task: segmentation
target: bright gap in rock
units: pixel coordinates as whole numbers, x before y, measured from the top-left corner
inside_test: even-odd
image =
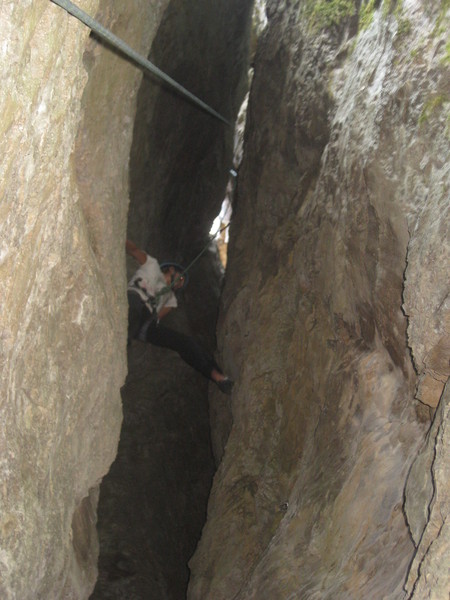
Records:
[[[230,196],[234,187],[232,181],[236,175],[231,178],[227,188],[227,194],[222,204],[221,210],[217,217],[214,220],[210,232],[217,247],[221,263],[225,270],[227,262],[227,253],[229,237],[229,227],[232,215],[232,205]]]

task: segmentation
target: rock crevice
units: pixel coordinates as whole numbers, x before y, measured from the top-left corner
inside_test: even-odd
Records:
[[[251,59],[254,67],[241,165],[238,174],[225,279],[215,249],[208,249],[192,270],[190,282],[168,324],[199,337],[236,381],[231,402],[169,351],[133,342],[126,357],[126,281],[134,266],[123,259],[126,235],[157,258],[189,263],[200,252],[223,199],[232,162],[233,132],[165,89],[90,36],[87,29],[51,2],[21,0],[0,3],[2,88],[0,92],[0,472],[0,597],[7,599],[82,598],[93,597],[236,600],[389,598],[415,600],[444,598],[449,590],[448,385],[449,366],[448,247],[449,134],[448,2],[414,0],[369,2],[266,1],[267,26]],[[112,3],[105,0],[85,0],[81,7],[225,116],[234,121],[246,91],[252,3],[239,0]],[[101,550],[97,578],[97,515]],[[197,547],[211,483],[206,522]]]

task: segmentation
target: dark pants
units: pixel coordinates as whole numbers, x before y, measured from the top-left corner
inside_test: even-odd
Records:
[[[221,373],[220,369],[209,352],[200,345],[194,338],[161,325],[157,320],[152,318],[148,310],[137,293],[128,292],[129,312],[129,322],[128,335],[129,339],[139,339],[157,346],[168,348],[177,352],[185,362],[205,376],[206,378],[211,379],[211,373],[214,368]]]
[[[139,332],[145,321],[152,317],[149,311],[138,294],[129,290],[127,293],[129,310],[128,311],[128,340],[137,339]]]

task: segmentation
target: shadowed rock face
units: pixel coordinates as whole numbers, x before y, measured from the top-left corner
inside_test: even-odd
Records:
[[[99,507],[100,554],[98,583],[92,598],[134,598],[178,600],[185,597],[189,575],[187,564],[194,551],[206,517],[206,507],[214,470],[209,425],[208,382],[170,351],[134,342],[128,350],[128,379],[122,391],[124,418],[117,458],[101,488]],[[233,130],[159,85],[145,77],[139,93],[130,166],[130,201],[128,237],[161,261],[171,259],[185,265],[191,263],[205,246],[213,219],[219,213],[232,163]],[[174,1],[168,7],[152,47],[150,59],[183,86],[231,120],[235,118],[246,89],[247,75],[247,51],[250,21],[250,2],[224,0],[212,3],[202,0],[195,2]],[[215,347],[215,332],[222,271],[216,252],[207,250],[191,268],[189,285],[179,298],[179,308],[164,320],[166,325],[196,336],[213,354]],[[130,258],[127,271],[130,277],[138,265]]]
[[[250,2],[215,2],[213,7],[207,0],[198,0],[192,4],[174,0],[169,6],[152,48],[150,58],[164,71],[230,121],[229,128],[170,91],[161,90],[149,79],[145,79],[139,95],[130,170],[131,200],[128,229],[129,233],[139,237],[139,242],[161,258],[170,256],[186,262],[192,260],[203,246],[213,220],[219,212],[232,164],[233,140],[233,124],[247,88],[248,40],[251,19]]]

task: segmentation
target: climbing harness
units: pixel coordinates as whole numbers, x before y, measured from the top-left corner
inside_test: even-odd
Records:
[[[155,75],[164,81],[183,96],[187,98],[207,112],[227,125],[231,124],[225,118],[162,71],[152,63],[134,50],[120,38],[118,37],[69,0],[49,0],[60,7],[79,20],[93,31],[102,39],[120,51],[146,70]]]
[[[150,295],[145,287],[141,286],[140,284],[142,280],[142,278],[138,278],[133,282],[133,286],[137,289],[141,291],[146,298],[145,303],[149,305],[149,308],[151,308],[151,313],[156,312],[157,301],[156,300],[155,296]]]
[[[171,266],[175,267],[180,275],[173,277],[170,284],[163,287],[153,296],[149,294],[145,287],[141,286],[141,278],[136,279],[133,283],[133,286],[144,294],[147,299],[145,302],[150,310],[150,317],[145,320],[139,330],[137,337],[140,341],[146,341],[148,329],[155,323],[159,326],[159,319],[157,309],[158,301],[160,297],[172,291],[176,283],[180,277],[184,277],[186,286],[188,281],[188,270],[196,263],[206,250],[214,238],[229,227],[230,223],[217,230],[214,234],[210,236],[207,243],[201,251],[185,269],[177,263],[171,261],[167,261],[160,264],[160,268]]]

